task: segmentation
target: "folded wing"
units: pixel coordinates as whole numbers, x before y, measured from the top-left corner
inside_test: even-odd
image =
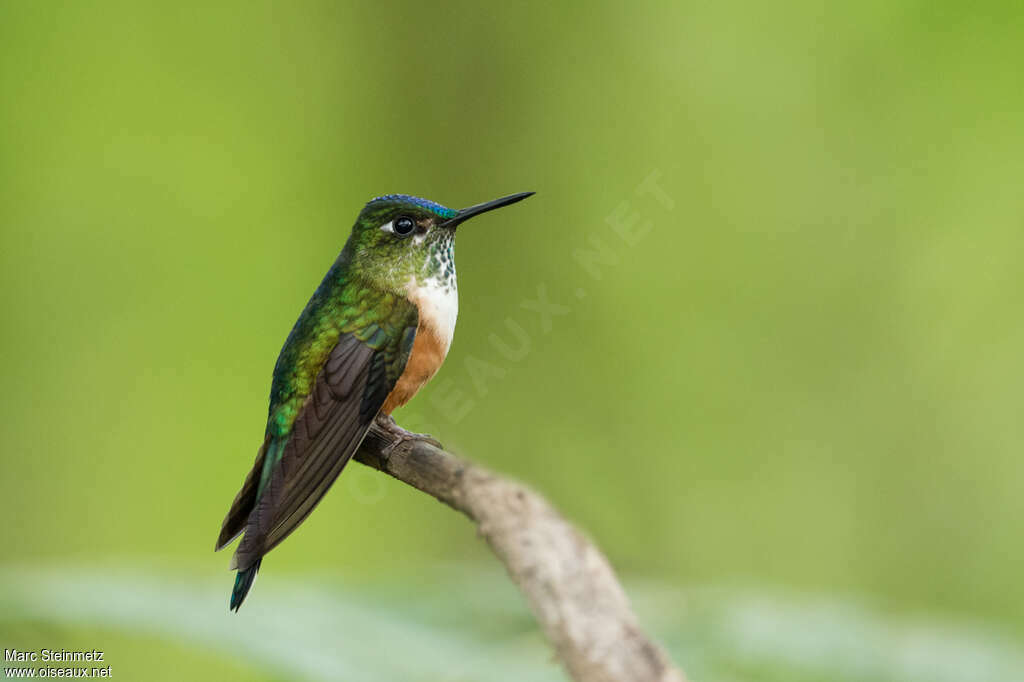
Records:
[[[313,510],[357,449],[408,361],[416,331],[416,313],[414,307],[401,323],[386,332],[375,324],[362,329],[342,333],[318,375],[286,438],[268,439],[224,523],[218,542],[218,549],[244,529],[245,535],[235,554],[232,568],[247,569],[289,535]]]

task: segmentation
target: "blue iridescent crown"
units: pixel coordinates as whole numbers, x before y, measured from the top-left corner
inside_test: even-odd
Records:
[[[411,203],[432,212],[442,218],[447,219],[455,217],[458,212],[429,200],[409,195],[401,194],[390,194],[377,197],[371,200],[368,205],[377,203],[394,202]]]

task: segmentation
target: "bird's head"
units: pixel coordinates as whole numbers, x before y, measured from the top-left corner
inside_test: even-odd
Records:
[[[459,210],[450,209],[431,201],[407,195],[395,194],[378,197],[367,203],[357,219],[346,248],[351,270],[382,287],[398,291],[402,290],[411,278],[421,281],[430,278],[454,280],[454,242],[457,226],[471,218],[491,210],[512,204],[530,196],[532,191],[512,195]]]

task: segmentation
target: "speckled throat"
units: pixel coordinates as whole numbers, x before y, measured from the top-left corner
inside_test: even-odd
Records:
[[[423,276],[428,279],[436,279],[444,287],[457,290],[457,281],[454,257],[455,235],[455,230],[442,228],[443,232],[436,238],[432,247],[432,256],[424,265]]]

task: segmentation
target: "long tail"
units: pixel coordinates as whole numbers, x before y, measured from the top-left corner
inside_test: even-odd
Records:
[[[243,602],[251,587],[261,564],[262,558],[247,569],[238,571],[231,597],[230,604],[230,610],[237,611]]]

